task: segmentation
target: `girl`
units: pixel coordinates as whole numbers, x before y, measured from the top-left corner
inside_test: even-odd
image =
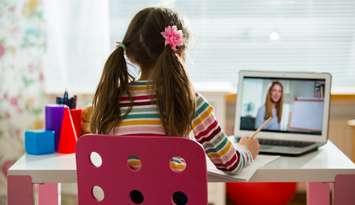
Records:
[[[136,14],[130,23],[122,41],[109,57],[106,63],[93,100],[93,107],[91,121],[91,131],[103,134],[128,135],[148,134],[178,136],[188,136],[192,130],[196,140],[205,148],[207,154],[218,169],[230,173],[235,173],[242,168],[248,165],[257,155],[259,148],[257,140],[250,138],[243,138],[237,151],[221,129],[213,114],[213,109],[202,96],[194,91],[185,69],[184,59],[186,46],[189,38],[189,34],[182,21],[176,13],[166,8],[151,7],[143,9]],[[135,80],[128,70],[125,55],[133,63],[140,67],[141,73],[139,80]]]
[[[272,119],[265,128],[265,129],[274,130],[280,130],[280,124],[282,115],[283,105],[283,86],[280,82],[276,81],[275,81],[270,84],[266,97],[265,102],[265,104],[259,108],[257,114],[256,118],[255,129],[256,129],[266,120],[270,117],[272,117]]]

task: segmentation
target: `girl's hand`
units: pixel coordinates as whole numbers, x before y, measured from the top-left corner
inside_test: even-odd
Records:
[[[260,145],[257,139],[258,138],[252,137],[242,137],[239,142],[239,146],[240,145],[244,146],[251,152],[253,159],[257,159],[256,158],[258,154],[260,149]]]

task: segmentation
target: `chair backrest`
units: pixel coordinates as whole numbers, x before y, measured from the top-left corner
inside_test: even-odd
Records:
[[[162,136],[119,136],[97,135],[86,135],[79,138],[76,150],[77,180],[78,184],[78,197],[79,205],[106,204],[136,204],[155,205],[162,204],[166,205],[173,204],[178,204],[207,205],[207,177],[205,153],[202,147],[194,141],[180,137]],[[184,159],[186,163],[186,168],[177,165],[172,171],[170,159],[176,160],[176,156]],[[130,158],[130,165],[127,163]],[[136,164],[132,167],[131,163]]]

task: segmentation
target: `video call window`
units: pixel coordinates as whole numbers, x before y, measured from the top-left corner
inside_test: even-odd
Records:
[[[296,133],[320,135],[322,131],[324,104],[325,80],[313,79],[275,79],[255,77],[245,77],[242,82],[242,88],[243,90],[241,98],[242,104],[242,112],[240,122],[240,130],[256,130],[264,121],[270,117],[272,118],[263,131],[277,132]]]

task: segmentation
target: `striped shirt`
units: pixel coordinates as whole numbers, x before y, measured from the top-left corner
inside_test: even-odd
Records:
[[[196,108],[194,118],[192,122],[192,132],[195,140],[203,146],[207,155],[215,165],[219,169],[228,173],[235,173],[252,162],[252,157],[250,152],[246,149],[242,147],[234,147],[222,130],[217,121],[214,115],[213,108],[201,95],[197,93],[196,98]],[[166,135],[165,131],[160,119],[159,111],[156,102],[156,97],[152,85],[150,81],[136,81],[131,83],[129,88],[132,98],[132,104],[126,94],[120,97],[121,114],[122,119],[118,125],[112,129],[110,134],[119,135],[145,134]],[[127,115],[124,114],[128,111]]]

